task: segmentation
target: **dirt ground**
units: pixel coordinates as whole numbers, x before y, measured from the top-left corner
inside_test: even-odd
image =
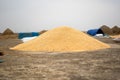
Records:
[[[12,51],[7,48],[9,48],[16,45],[20,43],[22,43],[22,41],[17,39],[12,39],[0,40],[0,50],[4,52],[4,56],[0,56],[0,59],[5,61],[2,63],[0,63],[0,80],[120,80],[120,43],[117,43],[113,42],[111,38],[97,38],[100,40],[111,45],[111,48],[109,49],[100,50],[87,52],[77,52],[71,53],[73,52],[61,53],[56,52],[52,53],[36,52],[28,52]]]

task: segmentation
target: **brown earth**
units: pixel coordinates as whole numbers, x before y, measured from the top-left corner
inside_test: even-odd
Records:
[[[4,56],[0,56],[0,60],[4,60],[4,62],[2,63],[0,63],[0,80],[120,80],[120,43],[117,43],[113,42],[111,38],[98,38],[99,40],[111,45],[111,48],[109,49],[100,50],[88,52],[80,52],[70,53],[72,52],[66,53],[53,53],[35,52],[28,52],[12,51],[7,48],[9,48],[14,46],[20,43],[22,43],[22,41],[17,39],[8,39],[2,40],[0,38],[0,49],[3,53],[4,51]]]

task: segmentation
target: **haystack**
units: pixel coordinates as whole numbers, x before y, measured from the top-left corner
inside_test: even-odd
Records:
[[[104,25],[99,28],[104,32],[104,33],[108,35],[112,35],[114,33],[112,31],[108,26]]]
[[[112,28],[113,34],[118,35],[116,34],[120,34],[120,28],[117,26],[115,26]]]
[[[34,39],[27,42],[23,43],[11,48],[13,50],[29,51],[36,51],[51,52],[57,51],[62,52],[67,52],[82,51],[88,51],[101,49],[110,48],[110,46],[93,38],[86,34],[80,31],[69,27],[63,26],[62,27],[58,27],[48,31]]]
[[[1,34],[6,35],[11,35],[15,33],[10,29],[8,28]]]
[[[43,34],[43,33],[47,32],[47,30],[43,30],[39,32],[39,34]]]

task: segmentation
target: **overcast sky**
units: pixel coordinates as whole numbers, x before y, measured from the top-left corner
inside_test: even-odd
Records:
[[[65,25],[68,26],[81,30],[81,31],[90,29],[94,28],[98,28],[103,25],[107,25],[111,27],[112,27],[115,25],[120,26],[120,0],[0,0],[0,32],[2,32],[7,28],[9,28],[16,32],[23,32],[36,31],[40,31],[44,29],[50,29],[56,27]]]

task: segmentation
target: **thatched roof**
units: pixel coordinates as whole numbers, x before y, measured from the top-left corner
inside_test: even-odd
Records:
[[[104,33],[109,35],[113,34],[112,30],[107,26],[105,25],[101,26],[100,28]]]
[[[15,33],[10,29],[8,28],[1,34],[6,35],[10,35]]]
[[[118,26],[114,26],[112,29],[113,33],[116,34],[120,34],[120,28]]]

